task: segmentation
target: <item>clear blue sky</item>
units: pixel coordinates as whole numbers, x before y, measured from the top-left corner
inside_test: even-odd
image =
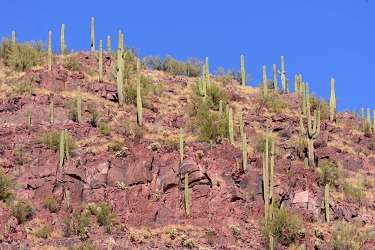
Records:
[[[65,24],[65,38],[68,49],[90,51],[90,19],[95,16],[95,37],[97,49],[101,38],[105,49],[107,35],[111,36],[113,49],[117,49],[118,30],[121,29],[124,34],[126,46],[134,46],[140,49],[140,58],[151,54],[163,57],[168,54],[181,61],[191,56],[204,60],[208,55],[211,74],[220,66],[226,69],[239,68],[241,54],[245,55],[245,69],[255,79],[248,85],[257,86],[262,78],[262,66],[267,65],[267,77],[272,79],[272,66],[274,62],[280,70],[280,56],[284,54],[286,75],[293,84],[294,75],[302,73],[304,81],[309,81],[310,91],[321,97],[329,98],[331,76],[336,80],[336,95],[339,111],[349,109],[358,111],[361,107],[375,109],[375,0],[317,0],[311,1],[281,0],[203,1],[192,0],[186,1],[167,0],[159,1],[146,0],[128,1],[57,1],[12,1],[0,0],[0,37],[10,37],[13,29],[19,41],[40,40],[47,41],[49,31],[53,32],[53,49],[59,52],[59,44],[61,24]]]

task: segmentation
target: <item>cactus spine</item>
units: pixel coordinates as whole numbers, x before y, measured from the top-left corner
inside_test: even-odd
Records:
[[[70,158],[69,149],[69,141],[68,132],[66,128],[64,132],[65,148],[65,152],[67,160],[71,159]]]
[[[263,65],[263,97],[267,97],[267,87],[268,89],[267,82],[266,71],[266,67],[267,66]]]
[[[91,50],[92,52],[95,51],[95,44],[94,29],[94,17],[92,17],[91,20]]]
[[[278,72],[280,75],[281,76],[282,90],[284,93],[286,90],[286,80],[285,75],[284,60],[284,56],[281,56],[281,71],[278,71]]]
[[[29,127],[31,124],[31,111],[29,105],[27,108],[27,123]]]
[[[335,117],[336,106],[336,102],[334,86],[335,82],[334,78],[331,78],[331,91],[329,104],[330,110],[330,121],[333,121]]]
[[[185,207],[186,215],[190,215],[190,207],[189,200],[188,185],[189,181],[188,183],[188,173],[185,173],[184,188],[184,193],[185,203]]]
[[[277,90],[277,75],[276,66],[277,65],[273,64],[273,76],[274,88],[276,92]]]
[[[15,45],[16,44],[16,40],[15,31],[12,31],[12,44]]]
[[[142,126],[142,104],[141,95],[140,78],[140,61],[138,57],[137,59],[137,115],[138,125],[141,126]]]
[[[232,108],[230,108],[229,111],[228,120],[229,118],[229,136],[231,144],[234,145],[234,137],[233,122],[233,117]]]
[[[62,167],[63,166],[64,156],[64,133],[65,135],[64,131],[61,131],[60,142],[60,152],[59,150],[60,156],[59,167]]]
[[[300,121],[300,128],[303,134],[307,135],[308,143],[308,156],[309,166],[311,167],[315,167],[314,158],[314,150],[313,141],[319,136],[320,130],[320,111],[319,109],[317,113],[315,109],[314,112],[314,122],[312,126],[311,122],[310,105],[308,83],[306,83],[305,90],[306,102],[305,100],[306,107],[307,125],[307,129],[304,128],[303,120],[300,107],[298,110]]]
[[[80,86],[78,86],[77,89],[77,119],[78,123],[81,123],[82,120],[81,119],[82,103],[82,98],[80,88]]]
[[[242,108],[239,108],[239,118],[240,132],[241,137],[242,137],[244,132],[243,125],[243,119],[242,112]]]
[[[48,70],[51,71],[52,69],[52,33],[53,32],[49,31],[48,42]]]
[[[67,51],[66,53],[65,37],[65,26],[66,25],[62,24],[61,29],[60,44],[60,50],[62,55],[66,55]]]
[[[180,162],[181,166],[183,162],[183,152],[184,154],[183,145],[183,133],[182,128],[180,128],[179,133],[179,142],[180,158]]]
[[[99,81],[100,83],[103,82],[103,68],[102,53],[102,40],[100,40],[99,55]]]
[[[53,101],[51,101],[50,106],[50,123],[53,124],[54,124],[54,106]]]
[[[245,86],[246,84],[246,77],[244,63],[244,57],[245,56],[241,55],[241,79],[242,86]]]
[[[242,147],[243,153],[243,170],[246,171],[247,169],[247,144],[246,133],[243,133],[242,137],[243,143]]]
[[[110,36],[107,36],[107,49],[108,53],[111,53],[111,43]]]
[[[325,209],[326,221],[329,225],[330,220],[329,209],[329,184],[326,184],[325,187]]]

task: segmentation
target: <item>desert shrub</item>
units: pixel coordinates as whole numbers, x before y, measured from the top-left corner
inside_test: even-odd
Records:
[[[263,154],[266,150],[266,144],[265,146],[266,139],[266,135],[262,133],[257,133],[251,140],[251,141],[253,145],[253,149],[255,154]],[[271,145],[271,140],[269,136],[268,145],[269,153],[270,155]],[[276,145],[276,139],[275,142],[275,148],[277,148]]]
[[[191,57],[187,59],[186,64],[186,68],[187,76],[192,77],[197,77],[201,74],[202,70],[202,68],[203,62],[194,57]]]
[[[357,187],[356,187],[349,183],[345,183],[343,192],[346,198],[349,202],[360,202],[361,200],[361,190]]]
[[[98,129],[100,134],[107,135],[111,134],[110,133],[110,130],[109,125],[103,122],[102,122],[99,124],[99,128]]]
[[[63,102],[64,107],[68,109],[68,116],[72,121],[77,122],[78,120],[77,100],[77,97],[75,97],[69,100]]]
[[[217,235],[215,231],[212,229],[208,229],[205,233],[205,237],[207,240],[209,245],[214,245],[217,239]]]
[[[299,238],[299,234],[302,230],[302,223],[301,219],[296,215],[290,213],[288,207],[279,208],[277,203],[273,205],[273,218],[266,218],[262,217],[259,222],[262,229],[261,230],[264,235],[273,235],[274,239],[279,243],[285,245],[289,245],[296,242]]]
[[[94,69],[89,69],[84,72],[89,76],[94,77],[96,74],[96,70]]]
[[[67,69],[73,71],[77,71],[81,68],[82,64],[80,63],[79,58],[77,55],[72,55],[70,56],[66,56],[64,59],[63,66]],[[86,72],[89,74],[91,74],[91,72]]]
[[[34,89],[33,84],[30,78],[26,77],[23,78],[23,79],[14,85],[12,87],[13,92],[19,95],[30,94],[32,94],[35,88]]]
[[[108,144],[108,150],[113,152],[115,156],[115,157],[119,157],[122,158],[127,156],[128,154],[128,148],[123,146],[124,144],[122,142],[115,140],[112,141],[112,142]]]
[[[374,239],[374,234],[370,228],[365,229],[363,230],[359,230],[359,224],[357,223],[347,222],[343,221],[339,221],[336,225],[335,229],[332,233],[332,238],[329,242],[329,245],[335,250],[346,250],[359,249],[363,249],[364,245]]]
[[[25,155],[24,152],[24,148],[22,144],[18,144],[15,149],[14,152],[15,159],[15,163],[21,165],[26,164],[30,162],[30,158]]]
[[[292,146],[296,151],[300,159],[300,160],[304,160],[307,147],[308,147],[307,141],[305,136],[294,136],[293,135],[291,144]]]
[[[277,93],[273,91],[269,93],[268,94],[265,98],[263,95],[263,92],[261,91],[259,96],[258,99],[258,103],[259,105],[258,109],[260,109],[263,107],[267,108],[267,109],[271,110],[277,114],[280,114],[282,111],[286,106],[286,105],[285,101],[281,99],[281,96]]]
[[[43,206],[44,208],[49,210],[51,213],[55,213],[58,212],[59,208],[59,204],[56,197],[48,197],[43,200]]]
[[[241,229],[238,223],[237,224],[231,225],[230,224],[230,228],[229,228],[231,232],[232,232],[235,237],[239,236],[241,233]]]
[[[95,102],[93,101],[91,101],[87,103],[86,108],[89,112],[90,120],[90,125],[93,127],[97,127],[98,123],[98,117],[100,114],[97,109],[97,106]]]
[[[193,238],[188,238],[188,236],[184,234],[181,237],[181,245],[189,248],[193,248],[195,246],[195,242]]]
[[[19,199],[16,203],[16,205],[12,204],[10,212],[12,216],[16,217],[18,221],[19,224],[21,224],[28,220],[32,219],[35,213],[35,210],[31,205],[28,200],[23,199]]]
[[[77,246],[75,246],[68,249],[70,250],[94,250],[98,249],[98,248],[95,242],[94,242],[88,241],[90,242],[83,242],[81,243]]]
[[[32,42],[27,42],[23,44],[16,42],[16,44],[12,44],[12,41],[8,38],[3,38],[2,43],[0,46],[0,58],[2,58],[5,65],[16,71],[25,71],[31,67],[42,64],[44,60],[43,60],[46,53],[44,49],[45,45],[41,41],[37,42],[31,41]]]
[[[337,182],[341,176],[341,172],[337,163],[338,162],[333,162],[323,161],[319,163],[319,167],[321,170],[319,183],[321,184],[319,185],[325,186],[326,184],[333,185],[337,185]]]
[[[154,83],[152,86],[152,94],[158,96],[160,96],[165,90],[165,84],[162,82],[158,83]]]
[[[73,235],[75,235],[79,236],[81,240],[86,240],[89,236],[89,228],[88,228],[90,221],[90,212],[85,210],[85,208],[81,205],[74,210],[72,214],[69,215],[69,218],[65,218],[64,221],[64,228],[63,230],[66,237]]]
[[[36,237],[46,239],[50,236],[52,232],[51,228],[45,225],[43,227],[36,230],[35,235]]]
[[[54,131],[53,132],[46,134],[42,137],[41,142],[48,148],[52,150],[56,150],[59,149],[60,145],[61,133],[62,132]],[[68,137],[68,142],[69,150],[73,150],[77,148],[77,146],[73,139],[69,136]]]
[[[200,140],[205,142],[209,142],[210,140],[214,140],[219,137],[223,137],[223,138],[228,136],[228,120],[226,116],[218,113],[218,112],[203,110],[204,111],[200,111],[196,117],[193,122],[197,123],[193,126],[197,126]]]
[[[237,81],[240,84],[242,84],[241,70],[235,71],[234,69],[230,69],[226,71],[225,71],[223,67],[220,66],[214,73],[220,77],[219,80],[222,84],[224,86],[225,86],[231,82],[233,80]],[[246,74],[246,82],[250,82],[253,80],[250,74]]]
[[[146,57],[146,61],[147,67],[152,69],[159,70],[159,71],[163,70],[163,60],[159,57],[161,56],[156,56],[148,55],[150,56]]]
[[[98,218],[97,219],[97,220],[100,225],[101,226],[105,226],[108,232],[111,232],[114,222],[116,218],[116,215],[111,213],[112,207],[112,205],[108,203],[104,202],[99,205],[93,205],[89,206],[89,211]]]
[[[143,138],[146,132],[147,132],[146,128],[139,126],[137,123],[129,121],[130,120],[124,120],[122,125],[122,131],[125,136],[130,137],[138,137]]]
[[[169,72],[172,76],[176,77],[177,76],[186,74],[187,69],[187,65],[184,62],[173,59],[169,61],[169,68],[167,72]]]
[[[0,200],[5,201],[9,201],[13,199],[14,198],[13,189],[15,188],[15,184],[12,180],[11,178],[2,171],[0,171]]]

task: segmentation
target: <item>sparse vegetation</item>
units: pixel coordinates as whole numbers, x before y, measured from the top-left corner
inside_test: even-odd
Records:
[[[109,125],[103,122],[102,121],[99,125],[99,128],[98,129],[100,134],[106,135],[110,135],[110,130]]]
[[[90,233],[89,232],[90,212],[85,210],[83,206],[81,204],[80,206],[76,208],[72,214],[70,214],[69,218],[65,218],[64,221],[64,235],[67,237],[72,235],[76,235],[80,237],[81,240],[85,240],[89,237]]]
[[[44,208],[49,210],[51,213],[55,213],[58,212],[59,208],[59,204],[56,198],[57,197],[49,197],[43,200],[43,206]]]
[[[319,183],[323,186],[326,186],[324,185],[329,184],[330,186],[334,185],[333,186],[337,185],[337,182],[341,176],[341,173],[338,165],[337,162],[333,162],[323,161],[319,164],[320,171],[321,169],[320,179]]]
[[[57,131],[53,131],[53,132],[46,134],[42,137],[41,142],[48,148],[52,150],[56,150],[59,149],[60,145],[61,134]],[[73,139],[69,136],[68,137],[68,143],[69,149],[70,151],[76,149],[77,147],[77,146]]]
[[[97,205],[93,204],[88,206],[88,210],[94,215],[97,217],[97,220],[100,225],[101,226],[105,226],[108,232],[110,233],[112,230],[113,225],[116,218],[116,215],[111,213],[110,211],[112,210],[112,205],[108,203],[104,202],[99,205]]]
[[[35,235],[36,237],[45,239],[49,238],[52,232],[51,228],[45,225],[42,225],[44,226],[36,230]]]
[[[9,201],[13,199],[14,198],[13,189],[15,188],[15,184],[12,180],[10,176],[6,175],[3,171],[0,170],[0,200],[5,201]]]
[[[14,202],[16,203],[11,205],[11,209],[10,211],[11,215],[17,218],[19,224],[21,224],[28,220],[32,219],[35,213],[35,209],[33,208],[28,200],[22,199],[18,199],[18,200]]]
[[[13,92],[17,94],[18,95],[31,94],[33,93],[35,89],[32,82],[30,78],[26,77],[25,77],[20,81],[17,82],[19,83],[15,83],[12,87]]]
[[[78,71],[81,67],[82,66],[77,55],[69,55],[64,58],[64,61],[63,66],[68,70],[74,71]]]

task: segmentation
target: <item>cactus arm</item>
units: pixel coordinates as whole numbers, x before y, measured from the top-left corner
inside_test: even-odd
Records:
[[[299,107],[298,111],[300,122],[300,127],[301,131],[303,134],[307,134],[303,124],[303,120],[301,112],[301,110]]]
[[[53,101],[51,101],[50,106],[50,123],[53,124],[54,124],[54,106]]]

